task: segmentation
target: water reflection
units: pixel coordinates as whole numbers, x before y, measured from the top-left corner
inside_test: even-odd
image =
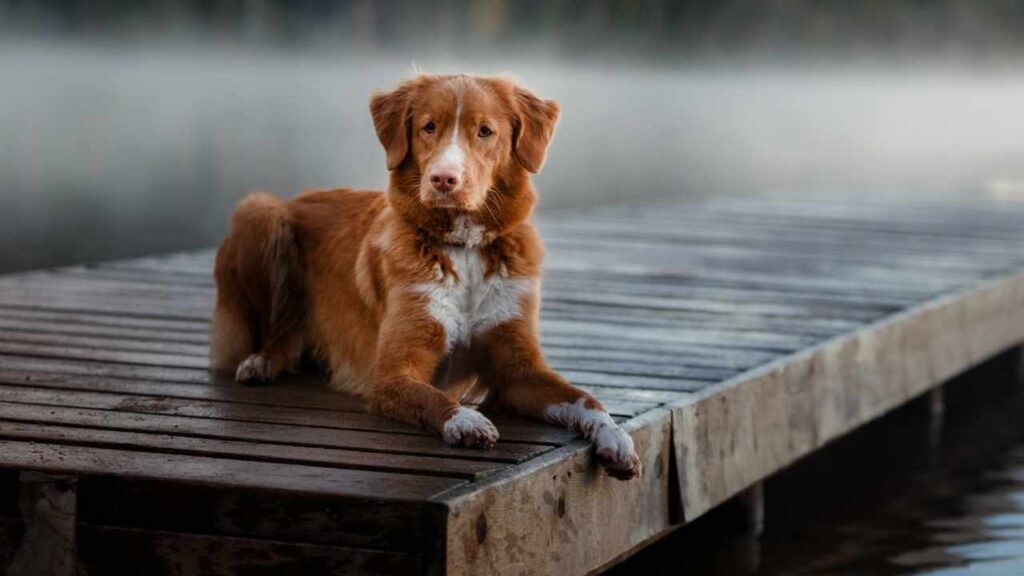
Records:
[[[930,438],[926,403],[921,400],[835,443],[827,450],[792,467],[766,483],[766,530],[760,539],[730,535],[729,510],[711,514],[613,570],[611,574],[727,574],[770,575],[855,574],[891,576],[911,574],[1016,576],[1024,573],[1024,423],[1019,416],[1024,408],[1018,355],[1010,354],[947,385],[947,406],[940,451],[929,455]]]

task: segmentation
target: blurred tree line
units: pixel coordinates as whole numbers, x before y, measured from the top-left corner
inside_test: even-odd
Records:
[[[88,37],[133,40],[189,38],[299,48],[344,44],[373,49],[404,49],[430,44],[444,46],[537,46],[571,53],[614,52],[691,57],[728,57],[758,55],[871,56],[928,55],[981,58],[1020,52],[1024,47],[1024,2],[1017,0],[479,0],[445,0],[424,2],[391,0],[0,0],[0,31],[6,35]]]

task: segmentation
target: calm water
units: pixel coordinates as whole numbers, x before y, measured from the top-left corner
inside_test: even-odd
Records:
[[[809,575],[813,574],[1018,576],[1024,573],[1024,417],[1024,396],[1020,382],[1006,362],[979,369],[947,386],[946,418],[939,439],[929,434],[925,406],[920,401],[886,417],[767,481],[765,531],[759,539],[729,534],[732,519],[726,511],[703,518],[611,571],[615,575],[637,574]]]
[[[208,246],[220,241],[232,206],[244,193],[261,188],[289,196],[307,188],[341,186],[380,187],[387,181],[383,157],[366,107],[371,90],[391,87],[416,66],[428,72],[510,73],[545,96],[561,101],[564,113],[544,170],[537,180],[544,206],[556,206],[783,191],[813,194],[897,194],[1024,195],[1024,70],[1006,65],[989,69],[946,69],[934,66],[882,69],[842,65],[807,68],[741,64],[675,67],[600,55],[568,57],[525,53],[424,55],[343,50],[306,54],[243,50],[215,45],[100,45],[20,42],[0,40],[0,271]]]

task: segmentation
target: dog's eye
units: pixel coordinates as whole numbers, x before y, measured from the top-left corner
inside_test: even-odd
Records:
[[[494,132],[487,126],[482,126],[479,128],[478,135],[484,138],[491,136]]]
[[[426,133],[431,134],[435,133],[436,128],[436,124],[432,121],[431,121],[424,125],[423,129]]]

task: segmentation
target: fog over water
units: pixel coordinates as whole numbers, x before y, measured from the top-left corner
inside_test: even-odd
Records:
[[[258,188],[289,195],[308,188],[344,186],[381,187],[387,182],[384,160],[366,107],[371,90],[387,88],[412,73],[414,65],[427,72],[508,73],[563,106],[563,117],[544,170],[536,181],[547,209],[595,203],[701,197],[713,194],[801,193],[815,195],[1024,195],[1024,69],[1004,64],[977,70],[959,66],[708,64],[671,65],[640,60],[521,56],[514,53],[425,56],[350,51],[298,53],[199,44],[120,47],[82,42],[7,41],[0,46],[0,219],[0,269],[25,268],[211,245],[220,239],[231,207],[242,194]]]

